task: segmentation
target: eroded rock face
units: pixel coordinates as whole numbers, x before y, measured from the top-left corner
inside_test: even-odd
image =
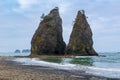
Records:
[[[90,27],[86,19],[86,17],[83,10],[82,11],[78,11],[78,12],[74,25],[70,38],[69,43],[67,47],[67,51],[66,49],[67,54],[71,54],[82,55],[98,55],[95,51],[93,47],[92,32]]]
[[[61,19],[59,14],[59,10],[60,9],[56,8],[52,10],[51,10],[49,14],[45,16],[43,20],[40,22],[39,26],[34,35],[31,42],[31,52],[32,54],[36,54],[41,55],[41,54],[46,55],[60,55],[64,54],[66,44],[65,43],[63,40],[62,31],[62,19]]]

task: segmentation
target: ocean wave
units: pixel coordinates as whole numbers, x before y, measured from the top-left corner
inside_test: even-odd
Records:
[[[88,73],[101,76],[112,78],[120,78],[120,68],[107,68],[93,67],[88,67],[88,70],[87,68],[86,73]]]
[[[72,64],[68,63],[62,64],[47,62],[39,60],[41,59],[35,58],[17,58],[13,60],[21,63],[24,65],[35,65],[44,66],[56,68],[60,69],[69,70],[79,70],[82,71],[80,70],[87,72],[85,73],[89,73],[95,75],[107,77],[112,78],[120,78],[120,68],[106,68],[91,66],[87,66]]]

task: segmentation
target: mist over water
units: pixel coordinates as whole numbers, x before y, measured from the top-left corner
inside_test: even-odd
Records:
[[[0,56],[27,56],[31,54],[29,53],[20,53],[8,52],[0,52]]]

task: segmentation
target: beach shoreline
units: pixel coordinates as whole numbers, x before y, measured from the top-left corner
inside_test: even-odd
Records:
[[[10,60],[4,60],[4,59],[2,60],[1,58],[0,63],[0,80],[120,80],[120,79],[107,78],[102,76],[98,76],[90,74],[85,73],[84,71],[72,70],[64,70],[56,68],[49,67],[45,66],[29,65],[22,65],[21,63]]]

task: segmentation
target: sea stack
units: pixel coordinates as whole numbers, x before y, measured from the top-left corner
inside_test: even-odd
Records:
[[[38,28],[33,36],[31,43],[31,52],[32,54],[43,55],[63,55],[65,50],[66,45],[64,41],[63,40],[62,31],[63,33],[62,28],[62,20],[59,14],[59,10],[57,6],[56,8],[52,9],[48,15],[46,15],[40,23]]]
[[[66,52],[67,54],[71,54],[83,56],[87,56],[92,55],[90,56],[97,55],[98,55],[94,49],[93,47],[92,32],[90,26],[87,21],[84,10],[80,10],[82,11],[78,11],[77,16],[75,20],[72,32],[70,36],[69,42],[67,47]]]

